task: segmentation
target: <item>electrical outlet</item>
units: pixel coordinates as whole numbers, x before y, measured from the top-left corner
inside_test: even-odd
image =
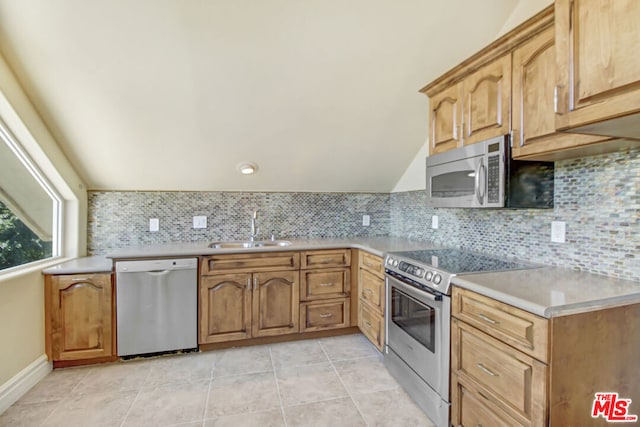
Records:
[[[563,221],[552,221],[551,228],[551,242],[561,243],[565,243],[566,229],[566,223]]]
[[[149,231],[152,232],[158,232],[159,230],[159,219],[157,218],[151,218],[149,221]]]
[[[432,218],[432,229],[438,229],[439,227],[439,219],[437,215],[433,215]]]
[[[362,220],[362,225],[365,226],[370,226],[370,215],[363,215]]]
[[[205,216],[194,216],[193,219],[193,229],[206,229],[207,227],[207,217]]]

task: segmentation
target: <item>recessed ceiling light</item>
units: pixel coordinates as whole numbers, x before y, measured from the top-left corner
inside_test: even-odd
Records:
[[[239,164],[237,168],[240,173],[244,175],[249,175],[254,173],[258,170],[258,166],[255,163],[251,162],[243,162]]]

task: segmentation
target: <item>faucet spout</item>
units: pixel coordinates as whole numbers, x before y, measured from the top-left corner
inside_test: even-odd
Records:
[[[257,236],[258,236],[260,228],[256,226],[256,222],[258,218],[259,214],[257,210],[256,210],[252,212],[251,221],[250,241],[254,241]]]

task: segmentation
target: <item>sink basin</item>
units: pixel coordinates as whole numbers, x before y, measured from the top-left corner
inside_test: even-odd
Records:
[[[220,249],[236,249],[249,248],[272,247],[279,247],[292,245],[290,241],[282,240],[263,240],[261,241],[223,241],[213,242],[208,245],[209,248]]]

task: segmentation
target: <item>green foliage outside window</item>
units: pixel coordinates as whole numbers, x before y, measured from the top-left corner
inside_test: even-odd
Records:
[[[43,241],[35,234],[9,209],[0,201],[0,270],[51,257],[52,255],[52,242]]]

